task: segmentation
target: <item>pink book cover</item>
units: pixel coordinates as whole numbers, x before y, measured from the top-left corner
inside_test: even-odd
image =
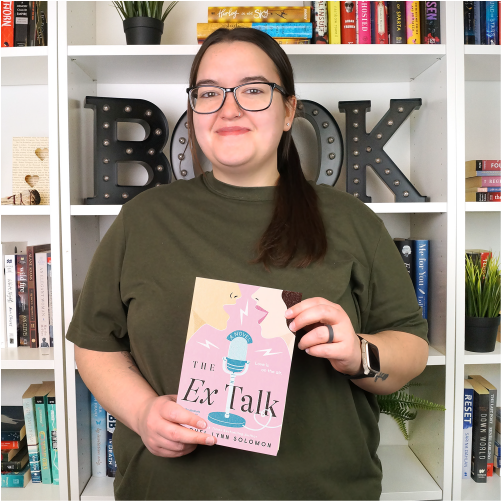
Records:
[[[195,285],[177,400],[179,405],[203,418],[207,424],[207,429],[197,431],[216,436],[218,445],[276,456],[279,448],[291,363],[296,335],[288,329],[290,321],[285,318],[285,310],[301,301],[302,293],[196,277]]]
[[[357,4],[357,44],[371,44],[371,32],[370,1],[358,1]]]
[[[406,7],[406,19],[407,41],[408,44],[420,44],[420,30],[419,7],[419,2],[415,1],[405,1]]]

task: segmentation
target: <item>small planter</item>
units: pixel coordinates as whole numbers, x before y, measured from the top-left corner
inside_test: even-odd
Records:
[[[126,40],[127,45],[159,45],[161,41],[161,37],[163,33],[164,23],[159,19],[148,17],[132,17],[124,20],[123,23]]]
[[[465,349],[468,351],[485,353],[494,351],[496,342],[497,332],[500,322],[500,316],[491,318],[485,317],[465,317]]]

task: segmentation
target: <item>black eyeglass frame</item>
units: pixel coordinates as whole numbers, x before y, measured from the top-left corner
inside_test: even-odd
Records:
[[[253,112],[259,112],[268,109],[271,105],[273,98],[273,92],[275,88],[280,92],[287,98],[287,93],[282,87],[275,83],[269,82],[258,81],[256,82],[250,82],[242,84],[232,88],[226,88],[214,85],[203,85],[191,87],[186,89],[187,94],[188,92],[190,106],[195,113],[200,114],[210,114],[215,113],[220,110],[223,106],[225,102],[227,93],[232,92],[234,96],[235,101],[239,107],[246,111]],[[271,86],[271,95],[269,105],[259,110],[250,110],[242,106],[239,102],[236,95],[236,90],[244,86],[251,85],[254,84],[265,84]],[[195,110],[192,103],[192,99],[191,94],[193,90],[203,88],[205,87],[216,88],[223,90],[223,99],[221,105],[215,110],[211,112],[199,112]]]

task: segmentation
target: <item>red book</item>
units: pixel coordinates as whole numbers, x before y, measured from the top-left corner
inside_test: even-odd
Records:
[[[375,23],[375,44],[388,44],[388,18],[387,7],[384,1],[374,1]]]
[[[1,47],[14,47],[14,15],[13,11],[14,7],[14,2],[7,2],[1,1]]]
[[[19,449],[25,445],[26,443],[26,437],[19,441],[1,441],[1,450],[15,449]]]
[[[357,44],[356,14],[356,2],[340,2],[341,28],[341,44]]]
[[[474,262],[478,260],[480,260],[482,270],[485,267],[487,260],[489,256],[492,257],[492,253],[489,251],[482,249],[466,249],[466,253]]]
[[[371,44],[371,29],[370,6],[370,1],[357,1],[357,10],[356,14],[357,18],[357,44]]]

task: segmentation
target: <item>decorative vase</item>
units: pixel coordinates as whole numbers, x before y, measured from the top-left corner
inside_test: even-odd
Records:
[[[501,315],[496,317],[465,317],[465,349],[468,351],[485,353],[494,351],[496,342],[497,332],[500,323]]]
[[[161,20],[149,17],[132,17],[124,20],[123,23],[126,40],[127,45],[159,45],[161,41],[161,37],[163,33],[164,24]]]

